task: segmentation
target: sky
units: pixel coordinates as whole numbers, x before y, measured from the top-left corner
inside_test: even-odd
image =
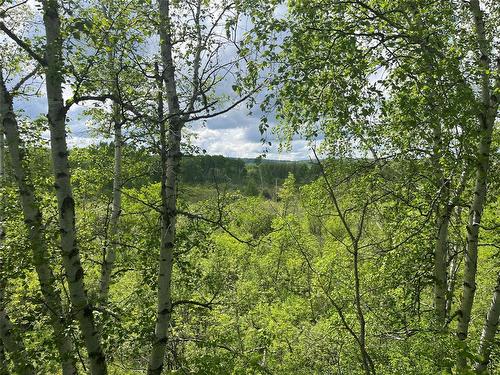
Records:
[[[267,142],[263,144],[259,126],[261,113],[251,113],[243,102],[241,105],[224,114],[208,119],[204,122],[190,123],[188,132],[194,133],[193,143],[203,149],[209,154],[245,158],[254,158],[265,153],[267,158],[282,160],[301,160],[309,158],[309,148],[307,142],[299,139],[293,139],[290,150],[280,150],[276,136],[271,132],[274,125],[270,119],[270,130],[265,136]],[[69,111],[68,140],[70,147],[83,147],[102,140],[89,133],[88,118],[82,114],[85,107],[81,105],[73,105]],[[21,109],[28,118],[35,118],[45,115],[47,111],[46,98],[42,95],[38,97],[21,98],[15,101],[15,109]],[[232,92],[230,78],[227,82],[223,82],[218,91],[225,95]],[[238,25],[237,35],[248,29],[248,19]],[[225,51],[226,57],[233,58],[234,51]],[[65,97],[70,97],[71,93],[67,91]],[[266,144],[271,141],[271,146]],[[44,136],[48,138],[47,132]],[[153,47],[157,43],[152,43]]]
[[[259,130],[260,114],[255,113],[250,114],[244,103],[228,112],[213,118],[207,119],[205,123],[198,122],[189,125],[188,132],[194,134],[193,144],[204,150],[209,154],[243,158],[254,158],[265,153],[267,159],[286,160],[303,160],[309,158],[309,147],[306,141],[298,139],[293,139],[291,150],[280,150],[277,138],[270,130],[265,136],[266,140],[272,142],[271,146],[261,143],[262,136]],[[103,139],[97,138],[89,133],[89,118],[83,115],[84,106],[72,106],[68,114],[70,120],[69,123],[68,142],[71,147],[83,147],[98,142]],[[45,115],[47,111],[45,97],[31,97],[27,100],[17,100],[15,107],[23,110],[28,117],[35,118]],[[48,133],[43,134],[48,138]]]

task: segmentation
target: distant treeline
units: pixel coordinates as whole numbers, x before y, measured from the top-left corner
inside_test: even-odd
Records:
[[[312,181],[320,175],[317,165],[308,161],[279,161],[262,158],[248,159],[225,157],[221,155],[193,155],[183,157],[181,161],[180,182],[195,185],[216,184],[224,184],[240,190],[247,195],[273,195],[275,187],[280,186],[290,173],[294,175],[297,184],[305,184]],[[160,161],[158,157],[145,150],[131,147],[124,147],[124,163],[134,165],[137,170],[136,175],[128,177],[127,186],[137,186],[152,182],[160,182]],[[102,143],[82,148],[76,148],[71,151],[74,165],[84,169],[92,168],[95,163],[112,166],[113,152],[113,144]]]
[[[270,160],[260,158],[254,159],[247,159],[231,158],[218,155],[197,155],[193,156],[184,157],[181,163],[181,181],[192,184],[221,183],[228,183],[238,187],[245,188],[248,195],[256,195],[260,192],[277,185],[281,185],[291,172],[294,175],[296,180],[300,185],[314,180],[318,175],[319,171],[315,164],[305,161],[298,161],[294,162]]]

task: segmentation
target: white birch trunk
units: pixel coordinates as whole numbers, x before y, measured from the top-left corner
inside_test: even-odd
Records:
[[[434,171],[433,171],[437,178],[436,185],[438,189],[438,196],[436,214],[436,237],[434,247],[434,303],[436,326],[440,329],[444,328],[446,316],[446,300],[447,278],[447,257],[448,233],[450,217],[448,208],[449,192],[450,192],[449,181],[445,178],[441,164],[442,152],[443,146],[441,125],[435,124],[433,127],[433,153],[431,158]]]
[[[446,303],[447,281],[448,277],[447,272],[448,242],[448,237],[450,217],[449,210],[445,200],[438,212],[437,225],[437,236],[435,245],[434,268],[434,299],[436,324],[439,329],[444,328],[446,317]],[[448,189],[446,186],[444,189]]]
[[[122,147],[123,145],[121,124],[119,117],[119,107],[117,103],[113,103],[114,140],[114,158],[113,197],[112,210],[110,224],[109,237],[105,246],[105,253],[101,270],[100,289],[100,302],[103,306],[107,304],[111,279],[112,271],[116,257],[117,240],[119,220],[121,212],[121,195],[122,173]]]
[[[43,232],[42,215],[34,193],[34,189],[29,180],[29,175],[24,164],[24,146],[20,137],[18,126],[12,105],[12,99],[7,91],[3,81],[2,73],[0,71],[0,114],[9,149],[12,168],[18,188],[24,219],[28,232],[32,253],[33,261],[43,295],[46,303],[55,341],[64,375],[77,374],[73,352],[73,345],[66,328],[65,316],[57,284],[50,265],[50,260]]]
[[[199,73],[203,43],[201,35],[200,17],[202,1],[196,2],[195,21],[198,39],[193,64],[193,87],[186,114],[182,114],[179,103],[175,77],[175,67],[173,59],[170,11],[170,0],[158,0],[160,18],[159,24],[160,47],[162,67],[161,76],[157,68],[157,75],[159,82],[158,110],[160,133],[162,173],[161,190],[162,211],[161,216],[161,232],[158,283],[158,297],[157,316],[154,339],[148,367],[148,375],[160,375],[162,371],[168,338],[168,329],[170,322],[172,310],[171,287],[173,260],[173,252],[175,243],[177,187],[176,187],[181,155],[181,131],[190,114],[200,93],[199,80]],[[163,118],[163,83],[165,87],[169,118],[167,130]]]
[[[109,230],[103,252],[103,262],[101,268],[99,299],[101,305],[106,306],[109,298],[109,289],[111,284],[112,272],[116,258],[116,252],[118,237],[119,225],[119,221],[121,213],[121,195],[122,173],[122,149],[123,145],[122,128],[121,107],[117,100],[113,98],[111,122],[114,130],[114,156],[113,179],[113,195],[111,216],[109,226]],[[118,73],[114,62],[115,52],[113,50],[108,53],[108,58],[109,74],[112,79],[111,88],[114,98],[120,97]],[[103,5],[102,10],[108,20],[112,20],[113,14],[113,10]],[[105,36],[106,43],[110,43],[109,38]]]
[[[157,317],[155,328],[155,335],[148,368],[148,375],[159,375],[162,371],[168,336],[168,328],[172,312],[171,287],[176,218],[176,183],[179,166],[182,122],[180,115],[180,111],[175,80],[175,69],[172,56],[172,47],[170,31],[169,4],[168,0],[159,0],[160,18],[160,37],[163,71],[162,78],[165,84],[169,116],[168,129],[165,129],[165,123],[163,119],[163,104],[159,102],[159,108],[162,168],[161,197],[162,201],[161,232],[158,284],[158,294]],[[161,83],[159,89],[161,93],[163,85]],[[163,100],[161,95],[159,95],[159,101]]]
[[[461,261],[461,255],[457,245],[454,246],[455,250],[453,255],[449,257],[450,260],[447,285],[446,313],[446,317],[450,317],[452,307],[453,303],[456,284],[457,275],[458,271]]]
[[[490,87],[490,75],[485,71],[490,69],[490,61],[489,48],[485,32],[483,14],[478,0],[470,0],[469,6],[474,19],[475,27],[475,33],[481,55],[478,64],[481,71],[481,96],[480,100],[481,110],[478,116],[480,140],[476,157],[476,177],[473,200],[469,212],[466,246],[463,291],[460,310],[458,316],[457,337],[464,342],[467,337],[476,287],[476,281],[479,233],[481,218],[486,200],[488,175],[490,166],[490,156],[493,128],[498,109],[498,100]],[[467,365],[464,355],[459,355],[457,362],[458,368],[463,368]],[[500,79],[496,78],[494,89],[500,88]],[[500,58],[498,57],[496,63],[500,65]]]
[[[0,112],[0,185],[3,184],[5,173],[5,143],[4,139],[3,118]],[[0,336],[0,375],[8,375],[9,373],[7,361],[5,355],[5,351],[3,342]],[[0,214],[0,247],[4,237],[3,228],[3,211]],[[0,311],[1,315],[4,311]],[[0,210],[3,210],[1,206]]]
[[[91,374],[96,375],[107,374],[106,360],[101,346],[99,333],[94,322],[93,311],[87,297],[84,282],[84,272],[81,264],[76,235],[75,218],[75,204],[72,194],[66,137],[66,109],[63,102],[62,89],[63,78],[61,72],[63,67],[62,52],[62,39],[57,0],[44,0],[42,3],[44,12],[43,19],[45,27],[46,41],[46,85],[48,104],[48,118],[50,133],[50,139],[56,194],[58,205],[62,255],[71,302],[76,315],[88,355]]]
[[[5,174],[5,139],[3,121],[0,113],[0,182],[4,182],[3,181]]]
[[[450,318],[451,311],[453,303],[457,276],[458,271],[463,258],[462,250],[460,247],[459,243],[455,242],[453,246],[448,245],[448,253],[447,258],[448,270],[446,284],[446,306],[445,315],[447,319]],[[467,184],[467,167],[465,164],[461,175],[459,184],[454,193],[454,196],[448,205],[448,221],[451,222],[451,217],[454,210],[455,212],[455,227],[460,228],[462,224],[462,208],[459,203]],[[461,233],[460,229],[456,229],[456,237],[461,238]]]
[[[464,280],[463,285],[463,293],[458,323],[457,334],[460,340],[465,340],[468,334],[468,329],[476,286],[476,282],[478,247],[479,231],[480,223],[486,199],[488,174],[490,162],[489,160],[492,136],[493,122],[489,124],[485,119],[481,119],[481,139],[477,159],[477,168],[473,202],[470,208],[467,229]]]
[[[476,372],[481,373],[485,373],[489,362],[495,335],[497,331],[498,327],[500,312],[500,273],[498,273],[497,280],[491,304],[487,314],[486,320],[482,332],[478,353],[480,358],[480,362],[476,363],[475,368]]]
[[[0,148],[1,146],[0,155],[0,183],[3,183],[5,173],[4,154],[4,140],[3,123],[3,119],[0,112]],[[3,342],[3,336],[0,331],[0,374],[4,375],[8,375],[9,373],[7,360],[5,354],[5,346]],[[2,247],[2,243],[5,235],[3,228],[3,212],[2,210],[0,213],[0,248]],[[0,307],[0,325],[5,325],[2,317],[6,315],[3,307]],[[0,301],[0,305],[3,306],[3,301]],[[0,290],[0,292],[3,296],[3,290]],[[0,211],[4,208],[0,207]]]

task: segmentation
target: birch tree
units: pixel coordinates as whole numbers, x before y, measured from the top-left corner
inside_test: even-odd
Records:
[[[122,149],[124,142],[122,132],[123,120],[121,115],[122,109],[119,102],[120,94],[120,79],[119,77],[120,61],[117,55],[122,52],[117,49],[124,46],[114,45],[110,43],[108,35],[104,42],[108,47],[107,72],[111,77],[110,90],[112,97],[110,124],[113,130],[114,159],[113,172],[112,203],[111,216],[109,224],[109,235],[104,246],[100,282],[99,299],[101,304],[106,305],[109,298],[109,289],[111,282],[111,278],[113,267],[115,262],[119,228],[119,221],[121,213],[122,164]],[[113,12],[124,11],[123,9],[116,8],[112,2],[108,4],[103,4],[103,12],[107,21],[111,23],[113,19]],[[120,26],[125,27],[122,23]]]
[[[232,56],[227,60],[222,59],[225,47],[236,43],[228,21],[234,21],[234,3],[207,3],[197,0],[179,7],[168,0],[158,0],[158,32],[160,39],[160,55],[161,67],[158,72],[163,84],[158,85],[159,90],[164,89],[164,99],[160,94],[157,113],[160,132],[160,155],[162,167],[161,188],[161,233],[158,278],[158,303],[153,344],[147,374],[154,375],[162,372],[173,306],[171,287],[174,258],[176,218],[177,214],[177,183],[181,153],[182,131],[188,122],[211,117],[229,110],[245,100],[249,95],[243,94],[220,110],[216,105],[219,100],[210,101],[214,91],[235,68],[238,61]],[[190,79],[186,82],[181,81],[178,74],[180,66],[186,67]],[[177,38],[188,41],[185,45],[187,52],[182,53],[173,46],[178,43]],[[175,29],[179,23],[184,26],[179,28],[186,33],[176,34]],[[163,116],[162,99],[166,101],[166,112]],[[227,30],[227,36],[221,35],[222,30]],[[179,87],[183,88],[181,96]]]
[[[3,186],[5,175],[5,137],[4,132],[3,121],[0,116],[0,182]],[[7,362],[6,362],[4,346],[2,339],[0,337],[0,373],[4,374],[8,374]],[[1,212],[0,213],[0,240],[3,246],[3,239],[5,235],[3,227],[3,208],[4,207],[0,207]],[[0,204],[3,206],[3,198]]]
[[[500,274],[499,272],[490,307],[488,311],[482,332],[478,352],[480,361],[475,364],[475,368],[476,372],[481,373],[485,372],[490,361],[490,357],[493,346],[495,336],[498,328],[500,312]]]
[[[284,138],[287,142],[297,133],[310,140],[324,135],[323,146],[334,154],[355,144],[355,148],[386,157],[397,154],[415,164],[416,157],[431,162],[432,198],[422,196],[435,219],[433,230],[433,299],[436,328],[443,329],[456,315],[446,309],[447,287],[454,291],[453,283],[450,279],[449,230],[454,208],[458,205],[469,205],[462,302],[458,314],[457,336],[460,341],[466,341],[475,293],[481,218],[487,199],[487,186],[490,174],[492,136],[498,116],[499,58],[495,36],[498,32],[498,3],[473,0],[464,5],[451,2],[372,2],[364,1],[321,3],[293,2],[284,17],[268,18],[274,10],[274,5],[255,1],[252,14],[263,23],[256,27],[253,42],[265,50],[263,67],[278,66],[273,82],[279,100],[270,100],[271,106],[276,105],[282,119]],[[463,353],[458,356],[457,367],[463,370],[467,364]],[[283,30],[287,31],[278,50],[273,43]],[[467,176],[476,174],[471,188]],[[332,56],[340,57],[332,64]],[[422,228],[430,228],[424,220]]]
[[[490,165],[492,137],[498,114],[500,83],[500,56],[497,50],[493,49],[491,38],[488,34],[487,22],[494,22],[490,27],[495,27],[495,18],[487,19],[479,1],[471,0],[468,5],[474,22],[474,40],[476,44],[475,59],[479,73],[479,78],[478,82],[479,90],[477,117],[479,140],[475,157],[476,166],[475,170],[476,174],[473,198],[469,210],[467,229],[467,242],[465,256],[465,266],[463,284],[463,293],[459,313],[459,319],[457,329],[457,335],[460,341],[466,340],[469,326],[476,287],[476,281],[478,254],[479,232],[482,214],[485,206]],[[462,369],[466,366],[465,357],[459,356],[457,366]]]
[[[80,259],[76,235],[75,220],[75,204],[72,194],[68,156],[68,148],[66,140],[66,115],[67,109],[64,104],[62,90],[63,80],[62,71],[64,63],[62,59],[62,37],[60,27],[59,7],[56,0],[42,1],[43,9],[43,15],[46,37],[46,52],[45,56],[46,64],[46,84],[48,107],[48,119],[50,130],[51,151],[59,213],[59,222],[61,233],[61,244],[63,261],[70,293],[71,301],[77,317],[87,350],[92,374],[107,374],[105,357],[100,343],[100,339],[94,321],[92,308],[87,298],[84,281],[84,274]]]
[[[59,353],[63,374],[73,374],[77,373],[73,351],[73,345],[66,327],[66,319],[60,295],[57,289],[57,283],[50,265],[50,260],[43,228],[42,215],[34,191],[30,176],[24,159],[25,149],[21,139],[13,107],[12,95],[6,89],[2,71],[0,71],[0,108],[3,126],[9,148],[9,154],[23,209],[24,221],[28,230],[32,250],[33,262],[35,266],[41,290],[48,308],[54,337]],[[31,74],[24,78],[30,78]],[[15,91],[19,87],[13,87]],[[4,68],[0,64],[0,69]]]
[[[149,120],[150,116],[136,109],[134,102],[147,91],[147,87],[140,73],[142,66],[137,62],[145,58],[140,54],[146,54],[144,41],[150,34],[145,13],[142,9],[143,3],[134,1],[126,2],[105,1],[89,3],[70,18],[69,31],[76,35],[71,41],[72,55],[67,62],[69,71],[73,73],[71,80],[72,95],[66,103],[67,107],[77,104],[84,104],[88,101],[94,101],[95,106],[85,106],[85,112],[91,119],[91,123],[96,126],[98,132],[106,138],[112,137],[114,149],[113,182],[111,209],[111,216],[105,231],[102,253],[98,297],[104,308],[109,300],[109,292],[119,239],[119,220],[121,213],[122,165],[122,150],[125,144],[124,126],[128,123],[139,122],[143,123]],[[131,120],[127,115],[126,111],[134,113],[135,117]],[[112,102],[109,107],[106,102]]]
[[[84,281],[84,274],[80,259],[79,250],[76,236],[75,217],[75,203],[73,198],[68,157],[68,148],[66,140],[66,117],[68,109],[63,100],[64,65],[63,54],[63,36],[61,32],[61,19],[59,13],[60,9],[57,0],[42,1],[42,12],[45,35],[44,56],[39,54],[7,27],[4,23],[0,24],[2,30],[37,62],[42,65],[44,71],[48,108],[47,118],[50,130],[50,139],[54,178],[54,183],[58,205],[60,234],[63,263],[69,290],[70,299],[83,336],[88,355],[91,374],[107,374],[105,357],[101,347],[99,334],[95,326],[92,308],[87,297]]]
[[[123,145],[122,128],[122,121],[120,117],[119,103],[113,102],[112,107],[112,122],[114,138],[114,157],[113,180],[113,189],[112,208],[110,222],[109,239],[105,246],[103,257],[103,263],[101,268],[100,291],[100,298],[101,303],[106,304],[108,298],[112,272],[116,257],[116,251],[118,238],[119,224],[119,220],[121,212],[121,199],[122,177],[122,149]],[[116,95],[116,90],[114,90],[114,95]]]

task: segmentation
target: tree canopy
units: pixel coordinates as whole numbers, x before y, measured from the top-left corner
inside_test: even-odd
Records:
[[[366,374],[500,374],[500,250],[499,195],[500,2],[492,0],[362,0],[114,1],[0,0],[0,321],[0,374]],[[200,130],[228,119],[234,111],[247,112],[260,133],[262,154],[216,155],[207,154],[196,140]],[[299,160],[279,161],[264,157],[273,146],[285,155],[300,141],[306,151]],[[83,130],[89,144],[72,145],[71,133]],[[239,147],[225,124],[219,142]],[[234,120],[233,130],[245,126]]]

